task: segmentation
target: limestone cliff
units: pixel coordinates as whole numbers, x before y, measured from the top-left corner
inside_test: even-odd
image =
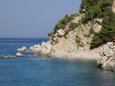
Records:
[[[90,44],[93,36],[95,32],[99,32],[101,29],[101,25],[99,25],[95,20],[94,22],[90,21],[88,23],[83,25],[83,24],[77,27],[73,30],[72,30],[65,35],[67,36],[62,36],[61,38],[58,36],[55,37],[56,42],[56,44],[55,41],[52,41],[52,43],[54,43],[53,48],[54,46],[55,52],[60,52],[60,50],[62,51],[69,52],[73,52],[77,50],[89,50],[90,48]],[[78,22],[76,22],[77,18],[74,18],[73,22],[74,20],[76,23]],[[66,30],[68,29],[70,28],[66,28]],[[63,32],[65,33],[65,29]],[[60,34],[61,36],[61,33]]]

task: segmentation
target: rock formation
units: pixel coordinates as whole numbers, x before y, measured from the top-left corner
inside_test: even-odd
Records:
[[[39,53],[43,55],[50,55],[51,54],[52,46],[50,41],[46,41],[48,42],[42,42],[42,44],[41,45],[37,44],[39,45],[35,45],[31,47],[30,47],[29,51],[35,53]]]
[[[16,57],[22,57],[24,55],[22,53],[18,52],[16,53]]]
[[[19,52],[25,52],[27,49],[27,47],[23,46],[25,47],[19,48],[16,50]]]
[[[97,62],[98,66],[102,68],[102,69],[106,69],[110,70],[115,71],[115,44],[112,42],[108,42],[108,43],[102,46],[99,52],[100,57],[97,58]]]

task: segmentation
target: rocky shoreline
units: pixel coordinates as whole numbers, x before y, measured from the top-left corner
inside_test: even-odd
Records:
[[[115,44],[113,42],[109,42],[106,44],[105,44],[98,48],[93,50],[89,50],[85,51],[87,50],[82,51],[84,50],[79,51],[81,50],[77,51],[79,50],[73,52],[65,51],[59,50],[61,51],[56,52],[58,51],[55,51],[55,47],[52,45],[50,41],[46,41],[48,42],[42,42],[41,45],[39,44],[32,46],[28,49],[25,47],[24,47],[17,49],[19,53],[19,49],[21,53],[22,52],[30,52],[34,54],[40,54],[48,57],[52,57],[64,59],[77,59],[75,60],[79,59],[88,60],[93,60],[97,61],[97,65],[99,68],[108,70],[115,71]]]
[[[108,70],[115,71],[115,44],[112,42],[108,42],[108,43],[102,46],[99,52],[100,57],[97,58],[96,61],[97,59],[97,64],[99,68],[105,69]]]

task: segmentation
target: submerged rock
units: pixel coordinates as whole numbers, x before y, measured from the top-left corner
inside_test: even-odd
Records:
[[[0,58],[16,58],[18,56],[13,56],[7,55],[9,56],[2,56],[4,55],[0,56]]]

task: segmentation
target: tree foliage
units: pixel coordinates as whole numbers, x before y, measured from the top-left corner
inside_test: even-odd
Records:
[[[114,40],[115,34],[115,15],[112,11],[108,16],[106,15],[103,20],[102,29],[99,33],[94,34],[93,41],[92,39],[91,45],[91,49],[99,46],[107,42],[114,41],[115,39]]]
[[[70,21],[74,18],[72,16],[66,15],[65,16],[62,20],[60,20],[56,26],[55,25],[54,32],[58,32],[56,31],[60,29],[65,29],[65,26],[70,22],[72,22]]]
[[[114,35],[115,37],[115,15],[112,11],[112,6],[113,0],[82,0],[82,2],[80,12],[85,14],[85,16],[82,20],[82,23],[87,23],[88,21],[92,21],[96,18],[100,18],[103,19],[102,25],[102,29],[99,33],[95,33],[91,43],[91,47],[90,47],[91,49],[99,46],[107,42],[115,40],[112,38],[115,38]]]

